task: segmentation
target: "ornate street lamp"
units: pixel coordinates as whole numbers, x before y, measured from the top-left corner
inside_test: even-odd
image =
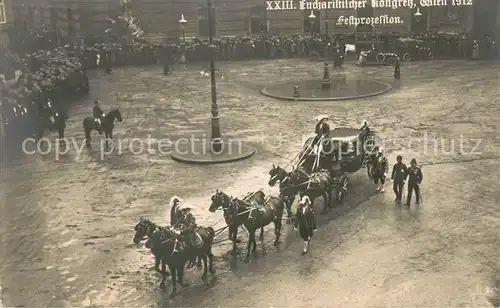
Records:
[[[185,42],[185,25],[187,22],[187,21],[184,16],[185,15],[181,14],[181,19],[178,21],[180,25],[182,37],[184,44]]]
[[[312,37],[313,33],[313,27],[315,23],[316,17],[316,16],[313,11],[312,9],[309,16],[308,15],[310,27],[310,34]]]
[[[207,148],[206,138],[197,139],[189,138],[191,142],[188,145],[184,137],[182,143],[176,142],[173,147],[171,156],[173,159],[181,162],[199,164],[209,164],[230,162],[248,158],[254,154],[256,150],[247,146],[240,141],[229,140],[229,142],[224,142],[220,129],[219,113],[217,100],[216,77],[215,59],[216,53],[215,51],[216,47],[214,43],[214,31],[213,0],[207,0],[210,59],[211,100],[211,137]]]
[[[207,0],[209,29],[209,45],[211,57],[210,58],[210,68],[211,90],[211,103],[212,101],[211,112],[212,116],[211,117],[211,133],[210,150],[214,153],[219,153],[222,149],[223,145],[223,141],[221,137],[218,106],[217,101],[216,79],[215,74],[216,71],[215,66],[215,46],[213,42],[214,31],[213,27],[214,23],[213,8],[213,0]]]
[[[187,21],[182,13],[179,21],[177,22],[179,23],[182,37],[182,40],[179,47],[180,47],[180,63],[184,64],[186,60],[186,49],[185,30],[185,25],[187,22]]]

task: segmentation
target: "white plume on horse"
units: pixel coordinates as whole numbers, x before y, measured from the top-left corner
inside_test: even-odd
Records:
[[[169,204],[169,206],[173,206],[175,200],[178,200],[179,203],[182,202],[182,199],[176,196],[172,196],[170,199]]]

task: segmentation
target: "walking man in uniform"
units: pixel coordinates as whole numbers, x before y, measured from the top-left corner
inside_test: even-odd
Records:
[[[411,166],[408,170],[407,175],[408,173],[408,192],[406,206],[410,206],[411,199],[413,191],[415,191],[416,199],[416,203],[419,204],[420,202],[420,187],[419,187],[423,179],[423,175],[420,168],[417,164],[416,159],[412,159],[410,163],[412,165]]]
[[[309,245],[315,230],[317,232],[316,213],[312,206],[309,196],[303,196],[297,209],[296,217],[294,223],[294,230],[299,232],[299,236],[300,235],[304,242],[304,247],[302,253],[304,256],[308,251]]]
[[[400,204],[402,200],[402,194],[408,170],[407,166],[402,162],[403,159],[401,155],[397,155],[397,162],[398,163],[394,164],[391,177],[391,181],[393,181],[393,189],[395,193],[396,197],[395,201]]]

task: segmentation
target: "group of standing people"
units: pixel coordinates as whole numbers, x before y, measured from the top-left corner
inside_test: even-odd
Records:
[[[393,167],[391,178],[393,185],[393,189],[396,196],[396,202],[401,204],[402,200],[403,191],[406,181],[408,181],[408,186],[407,197],[405,205],[409,207],[411,203],[412,194],[415,193],[416,202],[418,205],[421,201],[421,196],[420,185],[423,179],[423,175],[421,169],[417,164],[415,157],[410,162],[410,169],[403,163],[403,158],[400,154],[397,157],[397,163]]]
[[[415,193],[416,202],[418,205],[421,201],[420,185],[423,179],[423,174],[421,168],[419,167],[415,158],[410,161],[410,167],[408,168],[403,162],[403,157],[398,154],[396,164],[393,165],[391,176],[391,181],[393,184],[393,190],[395,194],[395,202],[399,204],[403,203],[403,195],[404,187],[406,183],[408,188],[407,193],[407,198],[405,204],[408,208],[410,206],[413,193]],[[373,167],[373,179],[375,184],[379,184],[376,191],[384,192],[384,186],[388,175],[389,165],[387,158],[384,156],[382,147],[377,147],[373,149],[377,152],[370,157],[370,163]]]

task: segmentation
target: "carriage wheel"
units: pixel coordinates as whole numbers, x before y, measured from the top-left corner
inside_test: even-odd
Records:
[[[387,64],[393,66],[396,62],[395,58],[392,57],[387,60]]]
[[[411,55],[409,53],[405,53],[403,56],[403,60],[407,62],[411,60]]]
[[[385,60],[385,55],[381,53],[377,54],[376,58],[377,62],[384,62]]]
[[[348,177],[346,175],[342,175],[339,180],[336,191],[336,201],[340,203],[344,201],[347,195],[347,194],[349,183]]]

